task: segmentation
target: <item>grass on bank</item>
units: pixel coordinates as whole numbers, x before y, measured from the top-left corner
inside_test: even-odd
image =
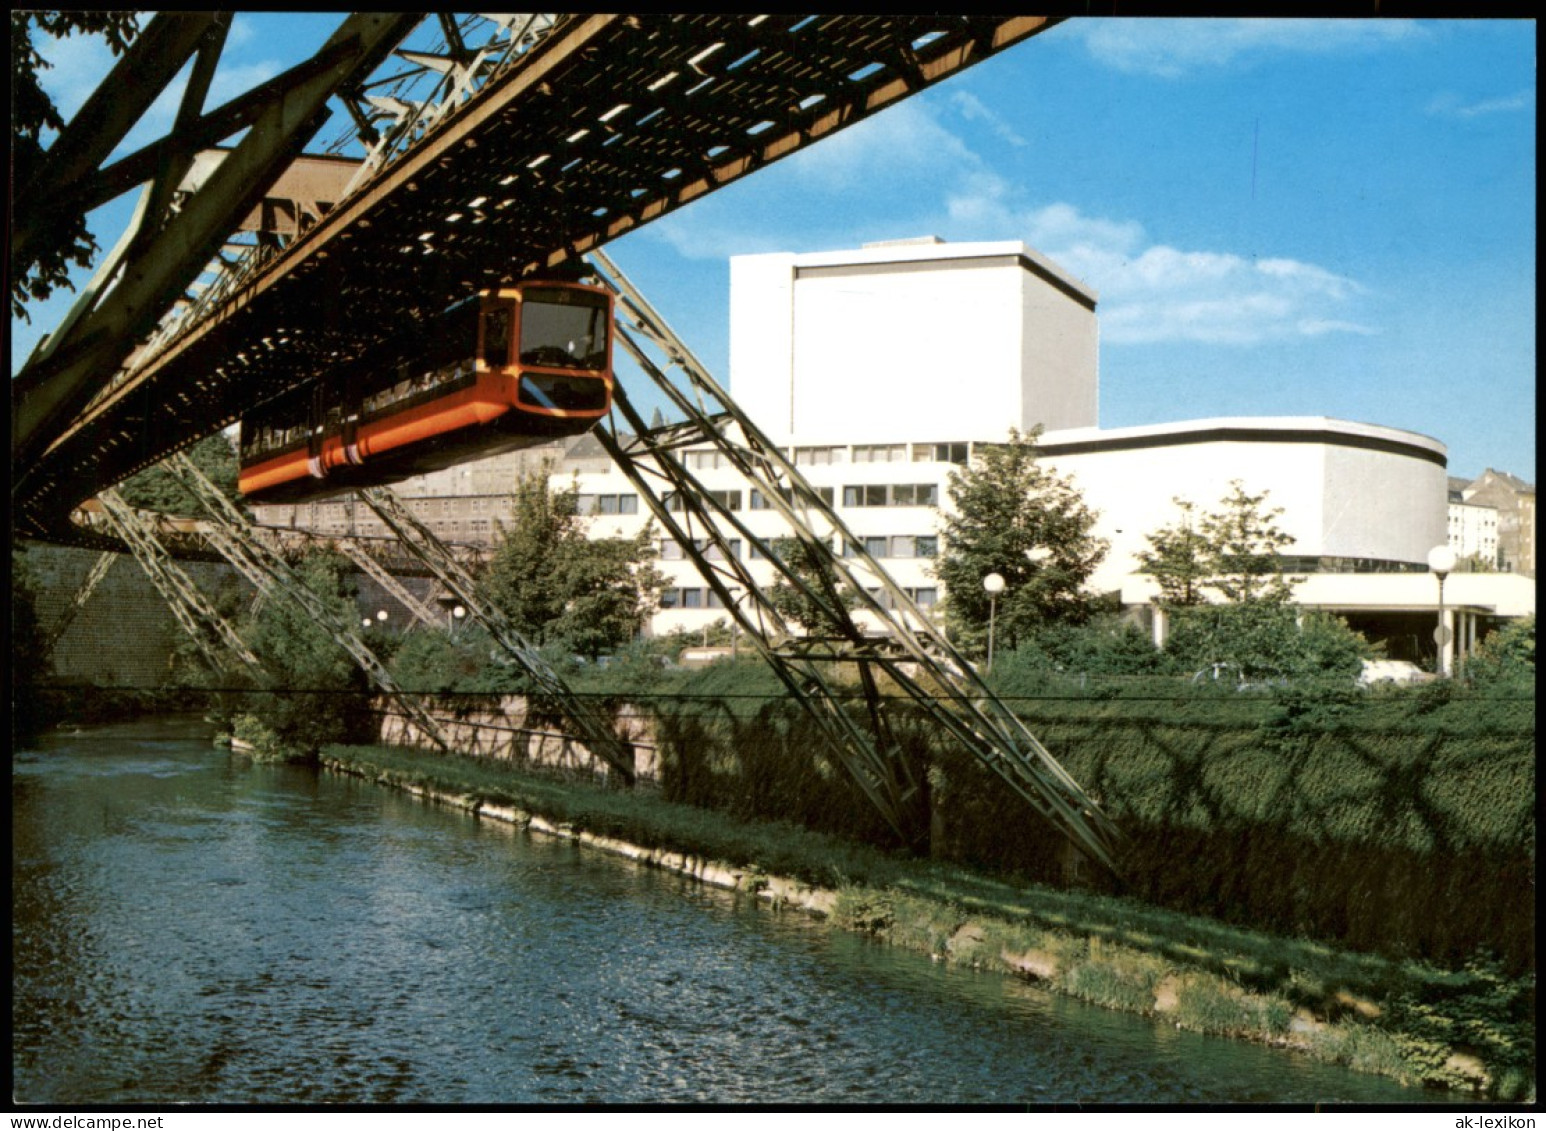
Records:
[[[1095,1004],[1163,1018],[1181,1028],[1295,1047],[1321,1059],[1410,1083],[1479,1091],[1504,1100],[1534,1099],[1534,979],[1510,979],[1483,956],[1456,972],[1252,931],[1115,897],[1017,883],[954,866],[897,855],[783,822],[743,822],[717,812],[669,802],[648,792],[610,789],[498,762],[403,748],[328,746],[322,758],[351,773],[527,811],[552,821],[649,847],[687,853],[766,875],[779,875],[838,892],[835,918],[841,925],[954,964],[1025,976]]]

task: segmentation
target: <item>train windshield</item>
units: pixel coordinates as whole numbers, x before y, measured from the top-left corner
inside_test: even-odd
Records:
[[[519,356],[520,364],[600,371],[608,365],[608,299],[606,295],[575,289],[549,288],[526,288],[521,310]]]

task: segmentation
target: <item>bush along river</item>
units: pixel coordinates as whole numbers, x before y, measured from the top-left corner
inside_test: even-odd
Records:
[[[19,1103],[595,1103],[924,1104],[1431,1103],[1445,1098],[1278,1050],[1214,1038],[1080,1003],[1015,979],[937,964],[789,911],[559,840],[484,821],[361,781],[302,767],[256,764],[213,746],[206,725],[149,720],[49,736],[13,757],[13,1098]]]

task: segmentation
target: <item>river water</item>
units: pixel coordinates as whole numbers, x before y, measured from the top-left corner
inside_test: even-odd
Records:
[[[484,822],[367,784],[301,768],[258,766],[213,746],[203,727],[163,719],[49,737],[13,758],[13,1097],[21,1103],[798,1103],[995,1104],[1431,1102],[1437,1097],[1277,1051],[1206,1037],[1071,1001],[1008,978],[952,969],[741,898],[569,844]]]

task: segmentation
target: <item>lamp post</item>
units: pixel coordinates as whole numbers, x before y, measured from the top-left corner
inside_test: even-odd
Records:
[[[1005,588],[1005,579],[996,571],[985,576],[983,580],[983,587],[989,596],[990,602],[990,622],[989,627],[986,671],[991,672],[993,662],[996,613],[996,603],[997,597]]]
[[[1446,649],[1450,634],[1448,626],[1444,601],[1444,583],[1448,573],[1452,571],[1456,563],[1456,555],[1448,545],[1439,545],[1429,551],[1428,564],[1438,583],[1438,623],[1433,635],[1437,645],[1437,674],[1441,677],[1447,676]]]
[[[454,639],[458,625],[467,614],[467,609],[462,605],[458,604],[449,610],[449,632]]]

